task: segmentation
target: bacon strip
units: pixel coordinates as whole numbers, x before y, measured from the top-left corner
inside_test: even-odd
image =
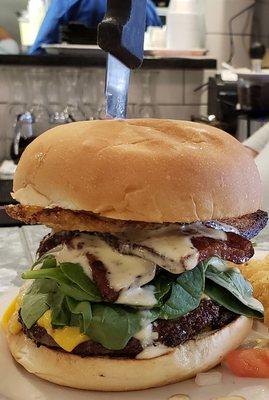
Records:
[[[99,260],[89,253],[86,254],[86,255],[89,261],[90,267],[91,267],[93,280],[104,298],[109,301],[111,302],[115,302],[118,298],[119,296],[119,292],[115,291],[114,289],[110,287],[109,281],[107,277],[107,270],[104,264]]]
[[[256,213],[248,214],[238,218],[223,219],[219,221],[208,221],[204,222],[204,225],[211,228],[222,230],[229,233],[229,227],[232,227],[236,229],[240,235],[247,239],[251,239],[256,236],[257,236],[260,231],[265,228],[268,221],[268,213],[259,209]]]
[[[199,261],[202,261],[214,256],[217,256],[225,260],[231,261],[236,264],[241,264],[249,260],[254,254],[254,250],[251,242],[244,238],[239,235],[232,233],[227,233],[227,241],[216,240],[208,237],[193,237],[191,240],[194,246],[199,252]]]

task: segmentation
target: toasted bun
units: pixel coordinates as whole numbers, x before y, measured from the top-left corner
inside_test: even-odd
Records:
[[[255,211],[259,208],[261,196],[261,187],[258,171],[252,158],[242,145],[230,135],[213,127],[184,121],[150,119],[138,120],[116,120],[78,122],[55,127],[40,136],[29,145],[21,158],[14,179],[14,198],[24,205],[32,205],[46,207],[60,207],[65,209],[90,211],[104,217],[125,220],[152,222],[190,222],[202,220],[238,217]]]
[[[48,381],[73,388],[104,391],[121,391],[138,390],[162,386],[167,384],[181,381],[193,377],[198,373],[209,369],[220,363],[224,356],[230,351],[238,347],[249,333],[252,326],[252,320],[245,317],[240,317],[224,328],[208,336],[189,341],[165,355],[151,359],[116,359],[104,357],[88,357],[82,358],[75,355],[49,349],[43,346],[38,348],[33,341],[28,338],[22,333],[15,335],[9,334],[8,339],[9,348],[14,358],[28,371]]]

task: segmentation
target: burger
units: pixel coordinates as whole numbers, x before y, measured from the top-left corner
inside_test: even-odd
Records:
[[[25,282],[19,294],[6,311],[2,324],[5,330],[9,349],[16,361],[28,371],[48,381],[74,388],[105,391],[120,391],[137,390],[160,386],[187,379],[218,364],[228,352],[239,346],[251,330],[253,318],[263,319],[263,307],[252,295],[252,288],[234,265],[247,262],[254,254],[252,239],[267,223],[267,214],[260,210],[261,186],[258,171],[252,158],[238,141],[223,131],[204,125],[181,121],[149,119],[78,122],[55,127],[35,139],[24,151],[14,177],[13,197],[19,204],[7,206],[6,211],[12,217],[29,224],[43,224],[53,230],[40,243],[35,263],[22,276]]]

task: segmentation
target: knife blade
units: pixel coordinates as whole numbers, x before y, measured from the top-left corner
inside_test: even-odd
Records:
[[[128,92],[130,76],[130,69],[120,61],[112,55],[108,53],[107,61],[106,84],[105,94],[106,96],[106,114],[108,118],[118,118],[116,119],[126,118],[127,114]]]
[[[130,69],[134,69],[139,67],[143,60],[143,50],[144,34],[146,18],[146,5],[147,0],[107,0],[107,11],[103,21],[98,25],[98,43],[100,47],[108,53],[107,63],[106,82],[105,95],[106,93],[106,109],[108,118],[126,118],[127,112],[128,92],[130,76]]]

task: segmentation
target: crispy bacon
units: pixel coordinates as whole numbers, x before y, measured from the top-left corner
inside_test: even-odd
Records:
[[[223,219],[219,221],[208,221],[204,222],[204,225],[211,228],[222,230],[229,233],[229,227],[232,227],[237,230],[240,235],[247,239],[251,239],[256,236],[257,236],[260,231],[265,228],[268,221],[268,213],[259,209],[256,213],[248,214],[238,218]]]
[[[104,264],[99,260],[95,257],[89,253],[86,254],[86,255],[89,261],[90,266],[92,271],[93,280],[100,291],[103,297],[107,300],[111,302],[115,302],[118,299],[119,293],[110,286],[107,274],[108,273],[106,268]]]
[[[241,264],[249,260],[254,254],[254,250],[251,242],[244,238],[239,235],[232,233],[227,233],[227,241],[218,240],[207,237],[194,237],[191,239],[194,246],[199,252],[199,261],[203,261],[212,256],[217,256],[225,260],[231,261],[236,264]]]

